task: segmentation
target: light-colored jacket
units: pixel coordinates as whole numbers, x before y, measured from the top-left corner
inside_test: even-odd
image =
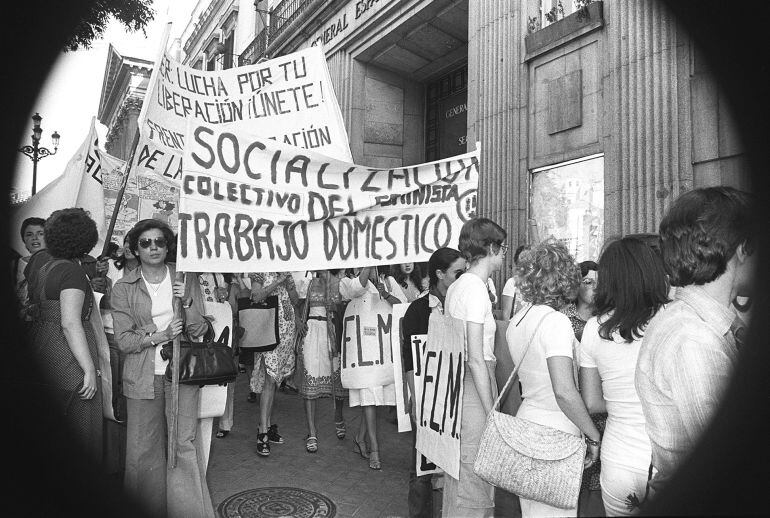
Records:
[[[158,330],[151,317],[152,301],[140,274],[142,268],[136,268],[117,281],[113,288],[111,298],[114,331],[119,350],[125,354],[123,372],[123,393],[126,397],[136,399],[154,399],[155,348],[151,346],[142,348],[140,344],[147,333],[153,333]],[[186,332],[192,337],[202,336],[207,328],[205,322],[199,315],[205,314],[200,289],[190,289],[188,284],[188,290],[199,313],[186,312]],[[168,263],[169,273],[173,281],[175,274],[175,265]]]

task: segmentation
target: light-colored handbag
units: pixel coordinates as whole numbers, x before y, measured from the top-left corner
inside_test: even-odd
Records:
[[[541,502],[563,509],[576,509],[580,489],[586,446],[582,438],[559,430],[500,412],[500,403],[512,385],[532,341],[544,319],[550,313],[546,313],[540,320],[523,353],[522,358],[515,367],[503,389],[498,396],[487,419],[474,465],[474,472],[487,482],[524,498]]]

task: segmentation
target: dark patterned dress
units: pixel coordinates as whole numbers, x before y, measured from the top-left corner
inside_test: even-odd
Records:
[[[271,351],[254,353],[254,366],[250,382],[251,390],[256,393],[261,393],[267,376],[278,385],[294,373],[295,365],[294,343],[295,335],[295,315],[293,306],[286,287],[282,285],[272,293],[278,296],[279,342],[277,347]],[[249,276],[252,283],[258,283],[265,288],[277,282],[278,276],[277,272],[250,273]],[[287,282],[293,285],[293,280],[290,276]]]
[[[601,489],[600,482],[601,461],[598,458],[595,463],[584,470],[582,479],[581,490],[589,490],[593,491]],[[586,321],[581,318],[577,311],[576,304],[571,303],[560,311],[567,315],[570,320],[576,339],[581,340]],[[590,415],[600,434],[603,435],[608,415],[607,413],[597,413]]]
[[[30,342],[44,377],[44,383],[51,388],[50,393],[54,403],[54,409],[62,415],[73,433],[79,440],[83,449],[88,452],[94,462],[100,463],[102,459],[102,436],[103,424],[102,393],[99,389],[91,400],[81,400],[77,393],[83,386],[84,374],[69,346],[62,328],[59,294],[64,289],[79,289],[86,293],[81,313],[81,319],[91,357],[95,367],[99,367],[96,336],[89,320],[94,300],[86,274],[78,264],[70,260],[50,259],[41,266],[30,263],[29,296],[34,320],[30,332]]]

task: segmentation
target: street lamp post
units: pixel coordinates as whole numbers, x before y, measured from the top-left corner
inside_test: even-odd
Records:
[[[53,152],[44,147],[39,146],[40,141],[43,131],[41,125],[42,118],[37,112],[32,116],[33,124],[32,145],[25,145],[17,150],[32,159],[33,165],[32,196],[36,194],[36,187],[37,165],[39,160],[51,155],[55,155],[58,149],[60,136],[55,130],[51,136],[54,148]]]

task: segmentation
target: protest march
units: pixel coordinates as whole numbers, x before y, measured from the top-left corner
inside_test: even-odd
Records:
[[[243,465],[274,478],[312,474],[320,485],[302,489],[272,484],[267,488],[313,501],[305,507],[271,496],[253,498],[268,511],[243,516],[335,516],[337,505],[321,491],[340,491],[341,510],[362,472],[373,477],[398,470],[410,516],[492,516],[506,504],[524,517],[643,514],[669,486],[714,413],[747,335],[758,231],[750,215],[756,203],[750,194],[727,185],[684,189],[671,199],[667,188],[634,202],[660,213],[656,233],[624,232],[604,241],[604,215],[622,207],[608,201],[633,197],[626,177],[605,197],[592,168],[606,167],[599,137],[585,145],[592,155],[547,151],[542,138],[577,142],[584,114],[558,106],[595,78],[575,73],[564,79],[536,59],[558,46],[526,40],[533,83],[550,85],[526,119],[508,108],[490,115],[458,95],[457,84],[467,89],[468,73],[443,76],[417,100],[409,83],[393,77],[393,63],[411,62],[410,51],[384,36],[376,50],[351,50],[347,60],[385,63],[380,72],[328,68],[343,38],[357,38],[379,14],[402,16],[396,2],[349,2],[333,20],[295,27],[307,43],[286,53],[233,63],[233,41],[221,31],[208,38],[206,57],[231,60],[228,67],[182,60],[165,35],[130,132],[130,154],[122,159],[108,154],[92,114],[90,129],[60,175],[10,212],[14,312],[43,375],[36,382],[50,391],[51,412],[72,430],[73,446],[152,516],[192,517],[226,516],[226,500],[214,495],[209,466],[241,477]],[[490,177],[490,146],[526,147],[516,137],[486,138],[499,117],[531,125],[533,157],[518,160],[527,177]],[[418,163],[406,163],[410,116],[427,120]],[[493,211],[484,190],[494,181],[516,193]],[[339,103],[358,94],[341,86],[340,75],[385,99]],[[241,435],[249,450],[225,455],[218,446]],[[236,414],[251,409],[252,433],[237,430]],[[414,74],[443,74],[440,61],[425,60]],[[346,476],[326,474],[325,461],[345,466]],[[365,110],[361,125],[348,120],[353,110]],[[333,445],[345,444],[348,458],[341,458]],[[408,463],[394,452],[394,444],[407,452]],[[607,152],[608,169],[621,160]],[[300,461],[286,453],[299,444]]]

